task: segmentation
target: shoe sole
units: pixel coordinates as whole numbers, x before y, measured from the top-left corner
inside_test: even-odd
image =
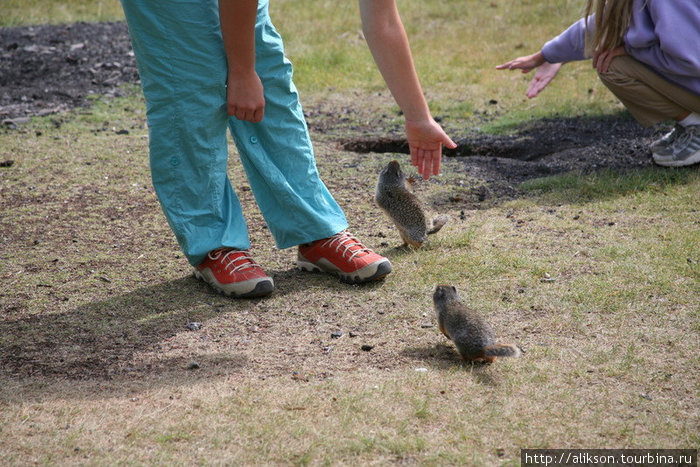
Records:
[[[693,165],[700,162],[700,152],[698,152],[687,159],[680,161],[678,161],[671,158],[665,159],[654,154],[653,157],[653,161],[658,165],[668,167],[681,167],[686,166]]]
[[[332,274],[339,278],[342,282],[350,284],[357,284],[380,280],[392,272],[392,268],[391,263],[387,260],[378,261],[368,265],[353,273],[346,273],[338,269],[324,259],[319,260],[326,262],[320,265],[299,259],[296,264],[300,270],[310,272],[320,272]]]
[[[251,280],[238,283],[231,288],[227,289],[216,280],[209,269],[201,271],[194,269],[194,277],[206,283],[216,291],[221,294],[228,296],[232,296],[236,298],[253,298],[266,296],[271,294],[274,289],[274,283],[271,278],[251,279]],[[240,289],[250,289],[244,292],[237,292],[233,287]],[[257,281],[251,290],[249,287],[256,279]]]

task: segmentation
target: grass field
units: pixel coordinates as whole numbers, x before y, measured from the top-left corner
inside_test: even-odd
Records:
[[[453,220],[420,251],[397,251],[397,232],[372,203],[375,173],[397,154],[359,155],[339,148],[334,134],[313,133],[320,173],[351,219],[351,228],[373,248],[391,258],[395,271],[384,282],[363,287],[344,285],[322,275],[304,275],[294,269],[295,250],[276,250],[234,156],[229,174],[246,209],[255,256],[274,277],[277,289],[269,299],[237,301],[217,295],[193,279],[164,219],[149,180],[144,105],[138,89],[128,86],[120,99],[94,98],[94,106],[64,115],[36,118],[16,130],[0,129],[0,161],[15,161],[0,171],[0,453],[5,465],[266,465],[519,465],[521,448],[699,448],[700,370],[700,170],[651,169],[564,175],[532,180],[522,186],[528,195],[465,209],[457,204],[437,205]],[[614,114],[620,108],[583,64],[570,66],[536,102],[523,98],[527,77],[494,71],[493,65],[535,49],[579,16],[581,1],[405,1],[399,1],[430,105],[452,132],[475,127],[499,132],[541,116]],[[272,16],[285,37],[305,106],[317,124],[326,106],[356,106],[338,126],[352,136],[353,127],[365,128],[377,108],[390,115],[372,130],[380,132],[400,122],[359,35],[355,2],[273,0]],[[462,365],[452,345],[436,330],[430,294],[437,283],[453,283],[472,307],[484,313],[503,341],[519,343],[526,351],[522,358],[484,366]],[[3,1],[2,25],[121,19],[117,2],[23,2]],[[415,188],[428,205],[459,193],[460,182],[476,183],[456,159],[445,159],[442,176]],[[190,322],[202,323],[201,330],[188,330]]]

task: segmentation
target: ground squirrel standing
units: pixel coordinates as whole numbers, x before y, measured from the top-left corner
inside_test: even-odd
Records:
[[[393,160],[380,173],[376,189],[375,198],[377,204],[390,218],[394,222],[405,245],[410,245],[416,248],[421,247],[429,234],[435,233],[441,229],[450,217],[446,216],[436,216],[429,227],[420,201],[409,189],[407,180],[397,160]]]
[[[521,353],[520,348],[513,344],[497,344],[493,330],[475,311],[469,309],[460,299],[454,286],[444,285],[438,285],[433,296],[433,300],[437,315],[439,328],[442,333],[454,342],[463,359],[467,362],[480,361],[490,363],[495,361],[497,357],[518,357]]]

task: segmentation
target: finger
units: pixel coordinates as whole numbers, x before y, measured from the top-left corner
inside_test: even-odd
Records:
[[[539,77],[536,77],[531,80],[526,95],[529,98],[533,98],[537,96],[541,90],[542,88],[540,85],[540,81]]]
[[[414,167],[418,167],[418,149],[414,146],[409,144],[410,148],[411,159],[411,163]]]
[[[424,179],[427,180],[430,178],[431,165],[432,157],[432,152],[434,151],[424,151],[425,156],[424,154],[423,160],[422,169],[420,172],[423,176]]]
[[[603,63],[601,73],[607,73],[609,69],[611,63],[615,56],[615,55],[611,53],[606,56],[606,57]]]
[[[424,157],[422,153],[419,149],[416,149],[416,159],[415,166],[422,175],[423,160],[423,156]]]
[[[445,135],[445,137],[443,140],[443,144],[446,148],[453,149],[457,148],[457,144],[447,135]]]
[[[604,64],[607,58],[607,52],[605,53],[601,53],[598,57],[598,59],[595,67],[597,72],[602,73],[604,68]]]
[[[441,151],[436,152],[438,153],[433,155],[432,164],[432,174],[436,176],[440,174],[441,156]]]

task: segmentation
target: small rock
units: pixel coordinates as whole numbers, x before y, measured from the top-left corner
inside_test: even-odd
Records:
[[[198,322],[188,322],[186,326],[188,330],[192,331],[196,331],[202,328],[202,323]]]
[[[331,338],[336,339],[340,338],[343,334],[341,331],[336,331],[332,333],[331,334]]]
[[[200,363],[196,361],[191,361],[188,366],[188,370],[195,370],[200,368]]]
[[[431,323],[421,323],[420,326],[422,328],[432,328],[435,326]]]
[[[416,368],[415,371],[418,372],[426,372],[429,370],[426,368],[422,368],[423,367],[419,368]]]
[[[557,279],[552,278],[549,273],[544,273],[544,277],[540,279],[540,282],[553,282]]]
[[[372,350],[374,347],[374,346],[366,344],[365,344],[361,346],[361,350],[364,351],[368,352]]]

